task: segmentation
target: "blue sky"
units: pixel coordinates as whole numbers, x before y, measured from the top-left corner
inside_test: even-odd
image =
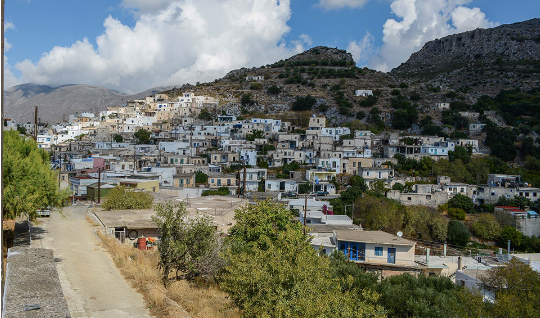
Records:
[[[536,18],[540,12],[540,1],[534,0],[291,0],[278,1],[266,0],[91,0],[7,0],[5,6],[5,79],[6,87],[27,82],[54,86],[74,83],[102,86],[128,93],[138,92],[152,87],[209,81],[223,76],[232,69],[264,65],[295,54],[314,46],[322,45],[344,49],[352,53],[357,65],[387,71],[403,62],[429,40],[480,27],[489,27]]]

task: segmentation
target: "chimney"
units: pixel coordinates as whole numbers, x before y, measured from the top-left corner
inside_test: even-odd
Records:
[[[507,254],[510,255],[510,252],[511,242],[509,239],[508,242]]]
[[[443,253],[445,259],[447,255],[447,243],[444,243],[443,249]]]
[[[429,262],[430,252],[430,248],[427,248],[426,251],[426,266],[430,267],[429,266]]]
[[[456,269],[461,270],[462,270],[462,260],[460,256],[458,258],[458,268]]]

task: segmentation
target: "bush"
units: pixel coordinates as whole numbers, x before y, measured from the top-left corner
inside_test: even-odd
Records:
[[[498,238],[502,232],[502,228],[496,220],[494,214],[483,214],[472,226],[472,231],[478,236],[484,239],[489,240],[494,240]]]
[[[392,190],[394,190],[403,191],[404,189],[404,185],[401,183],[396,183],[392,186]]]
[[[470,233],[466,226],[463,223],[459,221],[458,221],[453,220],[448,223],[448,239],[449,243],[462,246],[465,246],[468,242],[470,238]]]
[[[154,198],[151,193],[144,191],[136,191],[127,189],[123,186],[116,186],[107,194],[106,198],[107,200],[103,203],[102,208],[105,210],[113,210],[136,209],[150,209],[152,206]]]
[[[196,184],[203,184],[207,183],[208,179],[208,175],[200,171],[197,171],[195,175],[195,180]]]
[[[216,190],[206,190],[202,192],[201,196],[219,195],[224,196],[229,195],[230,193],[229,188],[225,187],[221,187]]]
[[[255,82],[250,84],[250,89],[253,90],[261,90],[263,87],[262,83]]]
[[[300,111],[311,110],[311,109],[316,103],[316,99],[310,95],[308,95],[304,97],[299,96],[294,103],[293,101],[292,110],[295,111]]]
[[[466,216],[466,212],[463,209],[459,208],[450,207],[448,210],[448,216],[455,220],[465,220]]]
[[[448,201],[448,206],[452,208],[458,208],[462,209],[467,213],[474,213],[475,211],[475,206],[471,198],[461,194],[457,194]]]

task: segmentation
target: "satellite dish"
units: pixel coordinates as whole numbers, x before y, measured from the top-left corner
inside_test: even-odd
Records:
[[[397,234],[397,236],[401,238],[403,235],[404,234],[400,231],[398,231]]]

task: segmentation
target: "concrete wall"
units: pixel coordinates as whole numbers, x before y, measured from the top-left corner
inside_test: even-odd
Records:
[[[56,270],[53,251],[48,249],[34,248],[15,247],[9,249],[7,260],[6,275],[2,313],[2,317],[70,317],[69,309],[64,297],[58,274]],[[24,305],[38,304],[40,308],[35,310],[24,311]]]
[[[390,245],[370,243],[366,243],[366,248],[365,252],[366,262],[385,264],[388,264],[388,248],[396,248],[395,265],[414,265],[414,246],[402,246],[396,245],[390,246]],[[383,247],[383,252],[382,256],[375,256],[375,247]]]

